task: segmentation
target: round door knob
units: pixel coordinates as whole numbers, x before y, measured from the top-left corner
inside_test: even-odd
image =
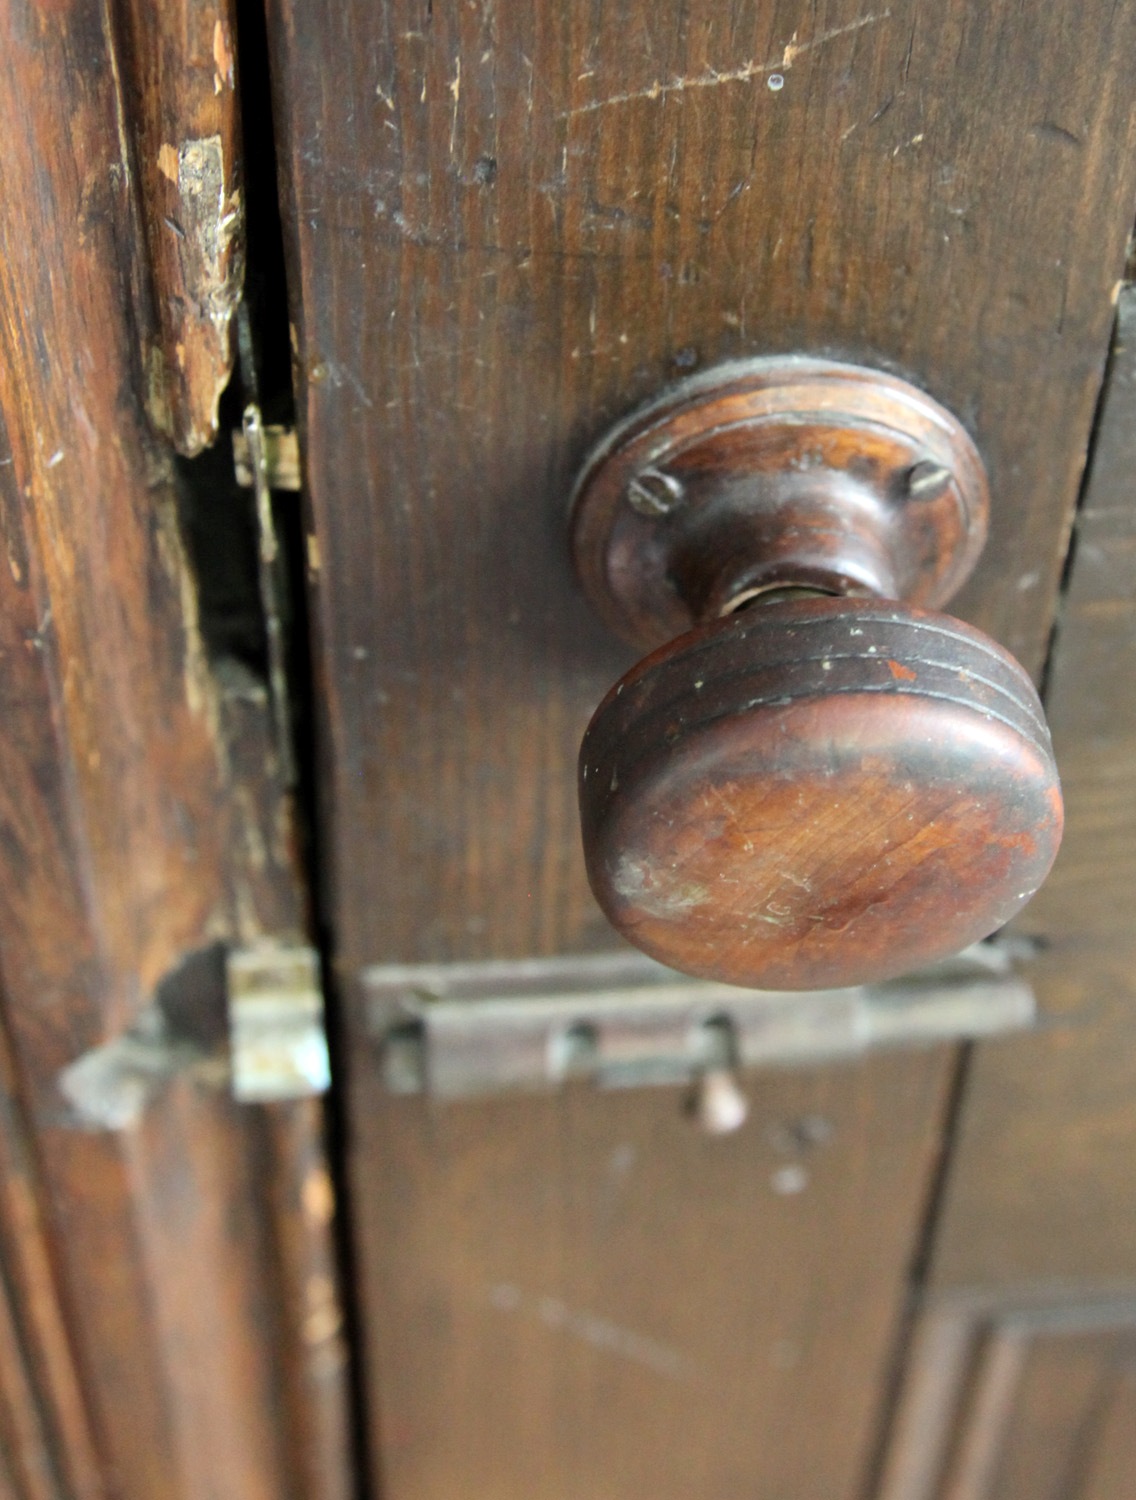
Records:
[[[586,865],[594,895],[618,932],[651,955],[686,973],[763,988],[818,988],[876,981],[946,956],[994,931],[1020,909],[1045,879],[1060,842],[1063,806],[1047,728],[1033,684],[1015,659],[974,628],[934,611],[968,574],[984,541],[988,500],[983,466],[964,428],[926,394],[891,376],[825,361],[791,358],[731,365],[687,383],[618,427],[588,459],[573,502],[573,549],[583,586],[606,619],[627,639],[656,649],[617,683],[597,709],[580,748],[579,791]]]

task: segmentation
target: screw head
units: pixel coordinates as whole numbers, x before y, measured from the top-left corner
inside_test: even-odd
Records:
[[[908,498],[915,500],[924,500],[933,499],[940,495],[952,479],[952,473],[947,467],[930,460],[917,462],[905,475],[905,491]]]
[[[629,482],[627,488],[627,501],[638,514],[651,518],[658,518],[670,514],[682,504],[684,497],[684,489],[680,479],[657,468],[646,468],[639,471]]]

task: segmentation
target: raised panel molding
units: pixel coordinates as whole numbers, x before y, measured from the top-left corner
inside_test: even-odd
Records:
[[[920,1318],[878,1500],[1130,1500],[1136,1493],[1136,1286],[1080,1296],[1028,1295],[1016,1300],[956,1296],[929,1305]]]

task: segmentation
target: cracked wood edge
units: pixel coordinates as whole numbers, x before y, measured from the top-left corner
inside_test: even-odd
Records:
[[[2,1193],[34,1198],[47,1241],[58,1317],[81,1392],[76,1431],[90,1430],[96,1471],[86,1490],[126,1500],[188,1500],[207,1491],[232,1500],[344,1500],[351,1481],[331,1218],[320,1107],[310,1100],[256,1111],[236,1106],[216,1084],[175,1071],[137,1119],[121,1129],[80,1129],[57,1085],[68,1064],[162,1005],[187,1029],[224,1027],[219,945],[301,937],[308,930],[291,802],[280,781],[263,684],[208,660],[198,631],[196,591],[179,532],[174,461],[148,419],[143,356],[152,271],[138,190],[133,81],[122,16],[95,5],[44,9],[16,0],[0,65],[0,222],[6,250],[0,270],[0,961],[0,1003],[36,1169],[25,1185],[0,1168],[0,1234],[26,1246]],[[27,1331],[34,1362],[45,1356],[43,1332]],[[9,1476],[18,1500],[33,1500],[19,1476]],[[218,132],[200,120],[191,127],[206,140]]]
[[[113,50],[119,58],[120,105],[136,187],[150,280],[141,336],[145,404],[152,423],[183,454],[192,456],[217,439],[217,404],[231,374],[232,320],[242,292],[244,272],[244,216],[234,0],[177,0],[157,7],[143,0],[120,0]]]

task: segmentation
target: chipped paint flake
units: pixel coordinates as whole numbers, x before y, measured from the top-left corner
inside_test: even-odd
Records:
[[[214,91],[219,94],[225,86],[231,90],[234,86],[234,56],[223,21],[219,17],[215,23],[213,39],[213,54],[215,66]]]
[[[159,151],[157,160],[159,169],[166,178],[176,186],[178,184],[179,160],[177,148],[169,143],[163,143]]]

